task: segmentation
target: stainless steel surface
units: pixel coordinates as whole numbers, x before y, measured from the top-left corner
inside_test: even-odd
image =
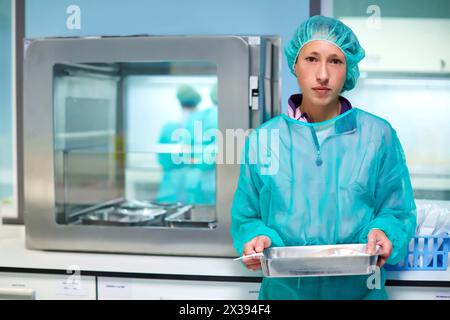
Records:
[[[366,244],[346,244],[344,245],[304,246],[282,247],[274,247],[264,250],[264,254],[261,259],[261,264],[264,276],[269,277],[286,277],[327,276],[360,275],[373,273],[372,266],[376,265],[378,254],[374,255],[370,255],[366,254]]]
[[[250,76],[256,73],[251,63],[251,56],[257,54],[258,46],[249,44],[248,37],[228,36],[156,36],[152,37],[113,37],[36,39],[29,42],[25,54],[23,132],[24,195],[19,200],[23,205],[25,214],[27,247],[33,249],[139,253],[202,256],[234,256],[230,234],[230,208],[239,173],[239,164],[218,164],[216,168],[216,203],[217,227],[213,229],[168,228],[164,229],[152,228],[109,228],[102,226],[68,225],[58,224],[55,218],[55,171],[53,118],[53,68],[55,64],[62,63],[80,64],[87,63],[103,63],[157,61],[210,61],[217,65],[219,113],[218,121],[221,132],[225,133],[226,129],[247,129],[261,121],[251,122],[248,98]],[[228,137],[224,136],[223,144],[227,148],[218,151],[218,159],[226,159],[232,155],[239,160],[236,150],[241,151],[240,144],[237,149],[232,143],[227,143]],[[273,102],[272,113],[278,113],[281,107]],[[261,43],[275,38],[261,37]],[[264,119],[264,115],[258,115],[257,119]],[[265,110],[266,106],[257,111]],[[278,79],[272,79],[278,83]]]
[[[281,85],[280,80],[281,64],[281,60],[279,55],[280,51],[280,39],[276,37],[253,37],[250,43],[250,50],[251,70],[249,80],[249,104],[251,108],[250,113],[250,121],[251,127],[256,127],[275,116],[281,114],[281,103],[280,99]]]

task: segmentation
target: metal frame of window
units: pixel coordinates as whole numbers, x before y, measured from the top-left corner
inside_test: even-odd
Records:
[[[23,170],[20,162],[22,150],[19,149],[17,143],[22,137],[21,123],[22,115],[23,96],[22,92],[23,84],[23,42],[25,31],[25,0],[12,0],[12,75],[12,115],[13,161],[13,203],[16,214],[16,218],[3,218],[3,224],[24,224],[24,213],[18,200],[19,194],[23,188]]]
[[[319,15],[321,14],[321,0],[310,0],[310,16]]]

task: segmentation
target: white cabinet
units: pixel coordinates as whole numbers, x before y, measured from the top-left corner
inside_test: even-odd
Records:
[[[115,299],[133,299],[164,300],[189,300],[193,299],[208,300],[257,300],[259,292],[260,283],[236,282],[208,281],[175,280],[155,279],[118,278],[98,277],[98,300]]]
[[[257,300],[261,283],[214,281],[157,279],[104,277],[97,277],[97,285],[94,276],[79,276],[32,273],[8,273],[0,272],[0,299],[74,300],[193,300]],[[450,300],[450,288],[399,286],[385,286],[390,300]]]
[[[390,300],[450,300],[450,288],[429,287],[395,286],[386,286],[386,290],[388,294]]]
[[[354,31],[361,45],[366,50],[366,56],[359,65],[361,71],[402,72],[424,72],[429,73],[450,72],[450,43],[448,39],[448,31],[450,27],[450,19],[400,18],[383,17],[379,19],[358,17],[340,17],[340,19]]]
[[[26,299],[49,300],[96,300],[96,288],[95,277],[91,276],[63,275],[48,274],[28,273],[8,273],[0,272],[0,299]]]

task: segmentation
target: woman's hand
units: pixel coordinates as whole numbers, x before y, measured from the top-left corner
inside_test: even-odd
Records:
[[[380,247],[378,259],[377,266],[381,268],[386,262],[386,261],[392,253],[392,244],[383,231],[378,229],[373,229],[369,232],[368,236],[367,253],[371,255],[375,254],[376,250],[376,245],[379,245]]]
[[[243,256],[262,252],[266,248],[270,247],[271,243],[271,239],[266,236],[257,236],[245,244],[244,247]],[[260,261],[260,257],[254,257],[250,258],[244,258],[242,261],[248,269],[255,271],[261,268]]]

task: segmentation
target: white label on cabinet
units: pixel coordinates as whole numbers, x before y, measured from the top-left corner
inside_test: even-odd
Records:
[[[124,299],[132,297],[132,284],[130,279],[125,279],[118,281],[106,281],[99,284],[99,292],[101,292],[101,298]]]
[[[448,292],[443,292],[441,293],[437,293],[435,299],[438,300],[450,300],[450,293]]]
[[[88,288],[85,282],[84,282],[80,280],[76,281],[72,281],[74,280],[69,278],[62,280],[58,281],[57,290],[56,294],[58,295],[73,296],[88,296],[89,294]]]
[[[250,36],[249,38],[248,36],[248,41],[249,45],[260,45],[260,41],[261,41],[260,37],[256,36]]]

